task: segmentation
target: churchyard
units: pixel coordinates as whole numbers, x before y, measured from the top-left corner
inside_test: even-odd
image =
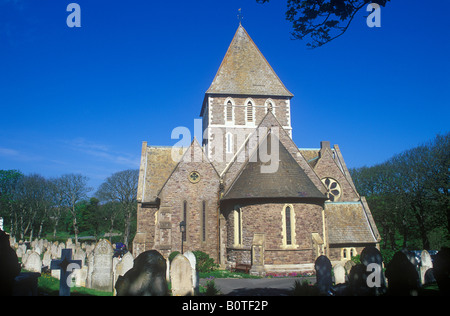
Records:
[[[70,238],[65,242],[51,242],[41,239],[26,244],[11,240],[10,245],[20,260],[23,272],[31,273],[38,278],[39,290],[16,292],[17,295],[25,294],[44,295],[85,295],[102,296],[107,295],[128,296],[156,295],[161,296],[250,295],[261,296],[284,295],[358,296],[409,295],[413,296],[449,294],[448,270],[450,266],[448,248],[445,248],[432,258],[426,249],[416,256],[411,252],[397,252],[389,263],[385,263],[380,252],[375,247],[365,248],[359,257],[348,261],[332,265],[329,259],[323,255],[317,258],[313,271],[301,275],[287,274],[270,274],[263,276],[251,276],[246,274],[220,270],[215,270],[199,274],[196,256],[190,250],[182,254],[174,254],[170,261],[155,250],[144,252],[135,259],[129,251],[121,257],[114,257],[114,247],[108,240],[102,239],[96,243],[82,243],[74,244]],[[246,278],[260,278],[252,283],[264,284],[265,288],[252,288]],[[225,293],[221,291],[221,284],[231,284],[231,288]],[[278,279],[274,285],[270,285],[272,279]],[[246,292],[239,288],[246,288]]]

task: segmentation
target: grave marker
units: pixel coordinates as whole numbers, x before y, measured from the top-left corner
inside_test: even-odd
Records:
[[[332,278],[331,274],[332,266],[330,261],[326,256],[322,255],[317,258],[315,262],[316,278],[316,285],[319,290],[322,294],[328,294],[332,285]]]
[[[62,249],[61,256],[61,260],[51,260],[51,270],[60,270],[60,287],[59,296],[70,296],[70,287],[69,280],[71,275],[73,270],[81,268],[81,260],[72,260],[72,249]]]
[[[178,254],[172,261],[170,269],[170,273],[172,285],[172,292],[173,296],[194,296],[194,288],[192,280],[192,272],[191,265],[188,259],[182,254]]]

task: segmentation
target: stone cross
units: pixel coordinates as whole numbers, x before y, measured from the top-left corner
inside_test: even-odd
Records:
[[[242,9],[240,7],[238,10],[238,15],[237,15],[239,22],[240,25],[243,19]]]
[[[72,260],[72,249],[63,249],[62,251],[61,260],[52,260],[50,268],[52,270],[60,270],[60,287],[59,296],[70,296],[70,287],[71,279],[69,278],[73,270],[77,269],[81,269],[81,264],[82,264],[81,260]]]

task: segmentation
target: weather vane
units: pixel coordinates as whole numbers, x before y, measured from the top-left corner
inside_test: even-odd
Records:
[[[243,20],[242,10],[240,7],[238,10],[238,14],[237,16],[239,20],[239,24],[241,24],[242,18]]]

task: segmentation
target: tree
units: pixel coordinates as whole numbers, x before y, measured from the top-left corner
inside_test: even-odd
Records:
[[[437,248],[435,244],[431,244],[431,235],[434,242],[444,244],[450,240],[450,133],[439,135],[432,141],[403,152],[394,156],[384,163],[369,167],[364,167],[351,170],[353,180],[361,195],[365,195],[374,215],[376,222],[380,225],[383,236],[382,248],[387,248],[389,243],[392,250],[396,247],[396,235],[401,235],[403,239],[402,247],[422,247],[422,249]]]
[[[125,219],[124,240],[124,244],[128,245],[130,233],[131,222],[132,214],[136,211],[137,189],[138,184],[139,170],[135,169],[131,169],[114,173],[114,174],[107,178],[105,182],[101,184],[95,195],[102,201],[111,202],[116,202],[120,203]]]
[[[15,193],[15,201],[16,211],[18,215],[18,229],[22,240],[29,231],[30,235],[30,240],[32,240],[36,221],[46,217],[45,211],[46,209],[45,202],[46,204],[46,187],[45,189],[46,182],[45,178],[37,174],[32,174],[21,177],[16,186]]]
[[[370,3],[375,2],[379,5],[384,7],[389,0],[379,0],[375,1],[371,0],[287,0],[287,6],[286,19],[292,23],[293,30],[291,33],[294,39],[303,39],[309,36],[310,42],[306,45],[311,48],[319,47],[341,36],[345,33],[355,16],[361,9],[366,7]],[[269,2],[271,0],[255,0],[259,3]]]
[[[53,237],[56,238],[57,228],[60,220],[66,208],[67,203],[65,199],[65,195],[63,191],[62,182],[62,178],[60,177],[58,178],[52,178],[48,180],[48,186],[49,194],[52,200],[51,205],[49,212],[49,219],[53,221]]]
[[[75,242],[78,243],[78,234],[79,232],[77,224],[77,220],[76,203],[87,197],[87,193],[93,189],[87,186],[88,178],[80,174],[66,174],[60,177],[59,183],[62,194],[67,204],[70,213],[72,217],[72,223],[74,231],[75,237]]]
[[[15,213],[14,202],[15,193],[17,184],[23,175],[20,171],[16,170],[0,170],[0,215],[4,217],[8,216],[10,220],[10,235],[15,236],[16,232],[17,222],[17,218]]]

